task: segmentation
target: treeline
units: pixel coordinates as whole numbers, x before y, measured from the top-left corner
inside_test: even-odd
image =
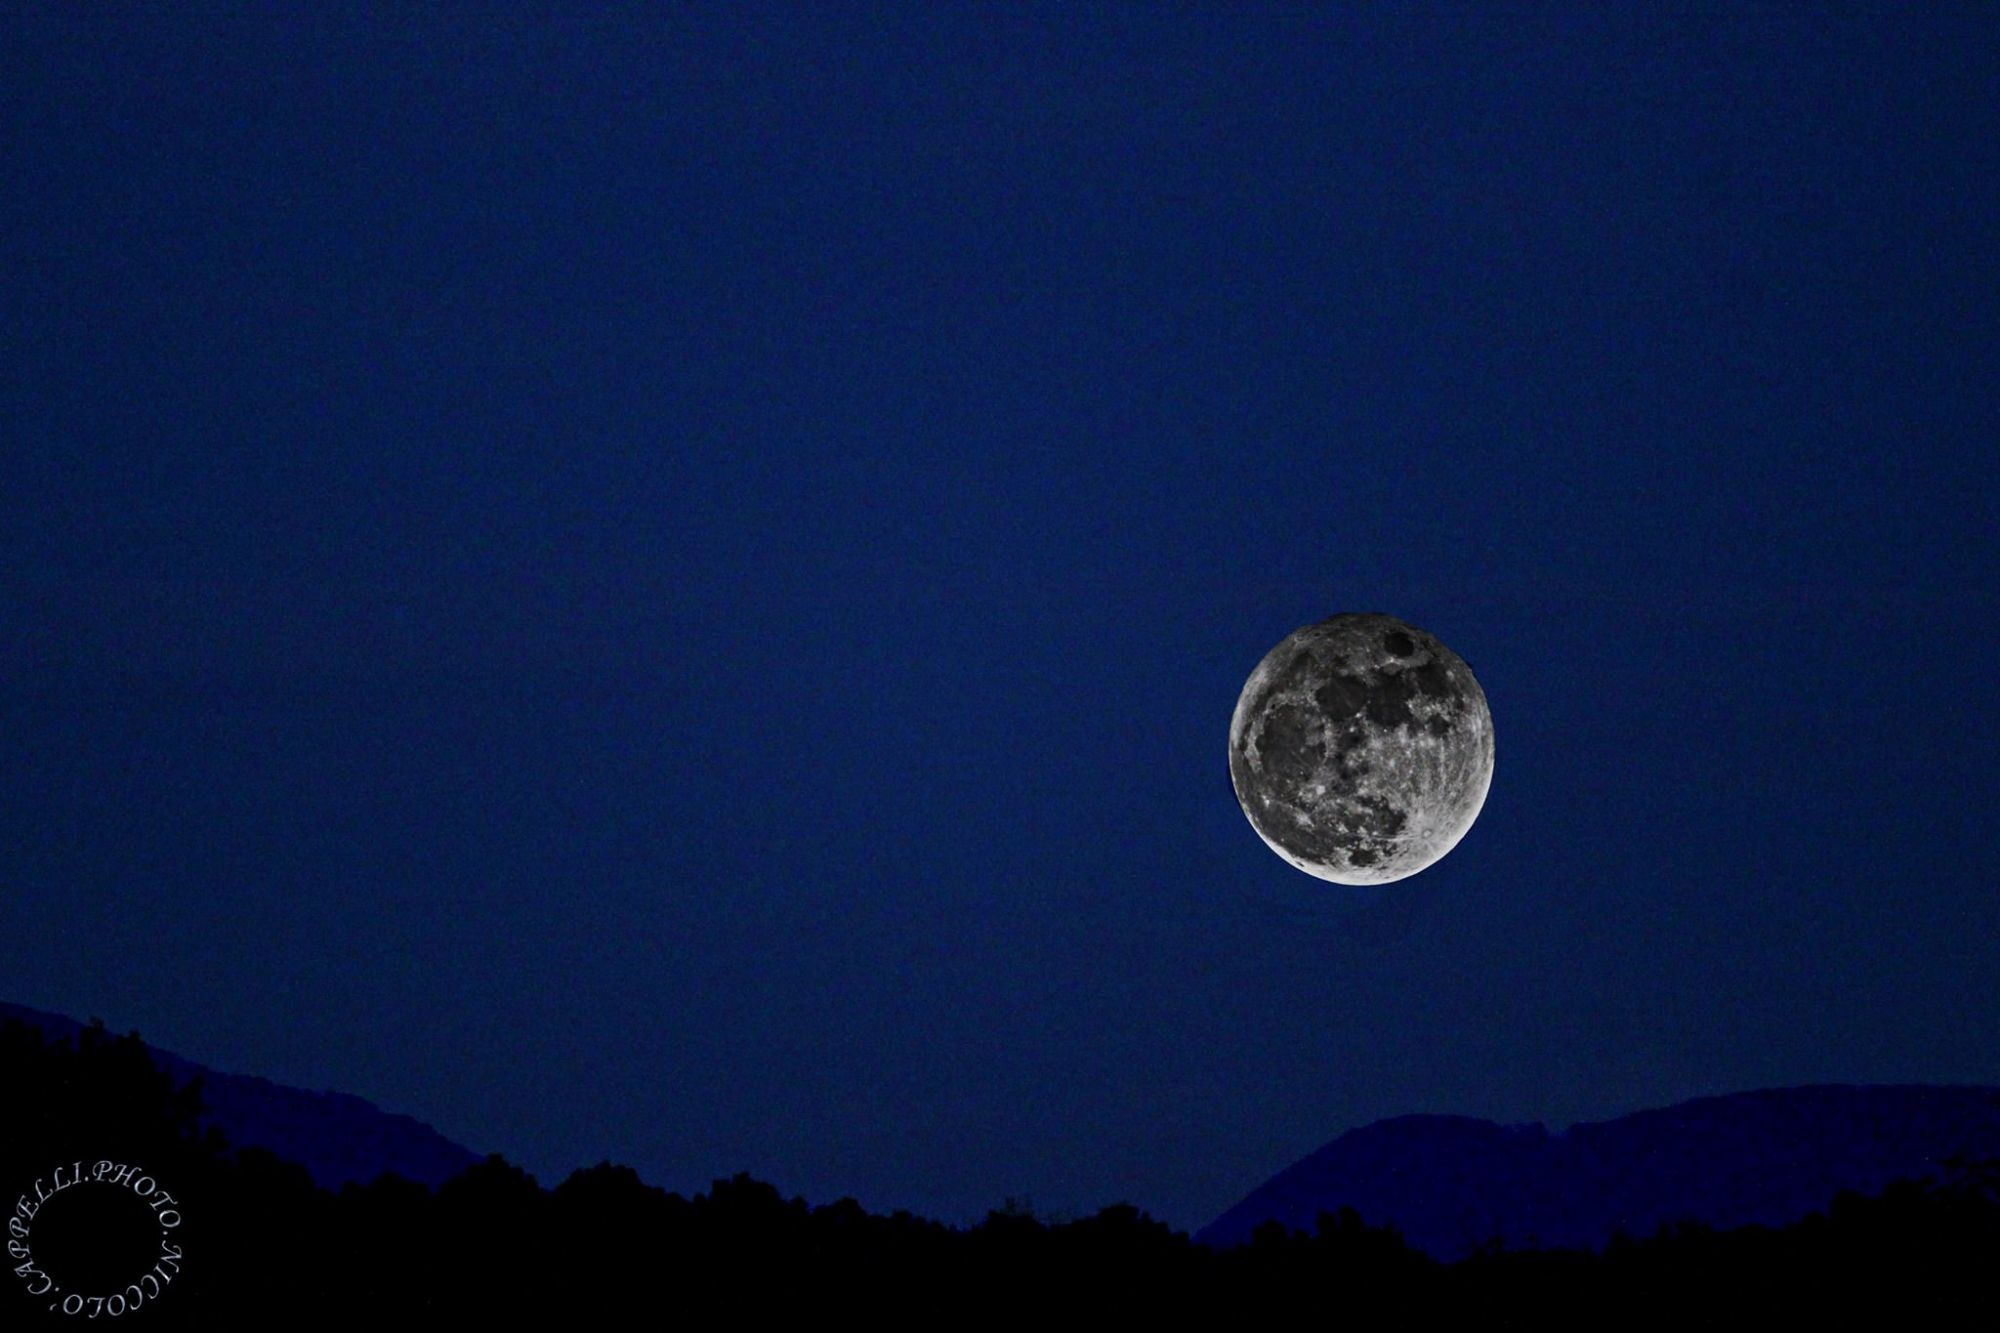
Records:
[[[1747,1326],[1781,1320],[1871,1315],[1931,1327],[1988,1318],[2000,1296],[2000,1165],[1960,1166],[1941,1181],[1900,1184],[1873,1198],[1844,1195],[1826,1212],[1786,1228],[1715,1232],[1692,1224],[1614,1243],[1603,1253],[1491,1250],[1447,1266],[1409,1248],[1397,1233],[1341,1210],[1307,1234],[1269,1225],[1235,1250],[1212,1252],[1127,1204],[1059,1224],[1010,1207],[967,1229],[899,1213],[873,1216],[850,1200],[815,1207],[741,1175],[690,1199],[644,1184],[631,1169],[604,1163],[546,1189],[497,1156],[432,1190],[392,1177],[334,1193],[314,1187],[304,1168],[197,1131],[199,1085],[177,1091],[136,1039],[92,1029],[72,1044],[12,1022],[0,1029],[0,1203],[12,1214],[79,1170],[93,1187],[129,1168],[118,1191],[56,1192],[14,1238],[0,1299],[0,1328],[65,1325],[62,1284],[57,1258],[98,1285],[153,1272],[118,1319],[152,1328],[419,1327],[488,1319],[561,1328],[673,1327],[691,1320],[840,1317],[944,1329],[998,1319],[1066,1324],[1089,1320],[1230,1321],[1261,1315],[1331,1327],[1356,1318],[1471,1317],[1494,1327]],[[113,1194],[122,1211],[113,1221],[148,1233],[131,1245],[167,1245],[182,1256],[170,1266],[116,1238],[86,1238]]]

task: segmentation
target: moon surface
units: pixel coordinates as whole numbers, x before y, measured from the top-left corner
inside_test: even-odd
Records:
[[[1301,871],[1341,884],[1381,884],[1412,876],[1442,858],[1464,837],[1485,803],[1494,767],[1494,733],[1487,698],[1468,665],[1433,635],[1385,613],[1346,613],[1295,630],[1267,654],[1247,680],[1232,716],[1229,739],[1231,784],[1251,825],[1272,850]]]

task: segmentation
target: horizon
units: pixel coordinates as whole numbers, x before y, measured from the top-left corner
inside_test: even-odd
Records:
[[[1734,1102],[1804,1093],[2000,1093],[1997,1085],[1912,1083],[1894,1084],[1817,1083],[1755,1088],[1694,1096],[1669,1105],[1637,1108],[1609,1118],[1555,1125],[1540,1121],[1504,1122],[1446,1112],[1422,1111],[1399,1113],[1349,1129],[1278,1167],[1217,1215],[1198,1225],[1180,1225],[1158,1216],[1140,1199],[1105,1200],[1086,1210],[1058,1210],[1039,1207],[1031,1196],[1012,1196],[964,1218],[928,1218],[960,1230],[976,1226],[994,1214],[1029,1215],[1048,1225],[1064,1224],[1111,1209],[1131,1207],[1141,1216],[1164,1222],[1176,1232],[1198,1240],[1299,1169],[1369,1131],[1412,1121],[1442,1121],[1494,1130],[1509,1136],[1532,1132],[1553,1144],[1563,1142],[1573,1130],[1602,1128],[1713,1103]],[[354,1102],[383,1119],[409,1122],[478,1162],[501,1159],[544,1189],[553,1189],[574,1176],[586,1176],[607,1166],[630,1170],[630,1164],[608,1160],[579,1164],[555,1176],[543,1176],[496,1149],[482,1150],[451,1140],[427,1122],[339,1089],[296,1088],[253,1075],[213,1069],[135,1034],[117,1030],[97,1016],[82,1020],[0,999],[0,1018],[34,1024],[52,1018],[59,1027],[101,1027],[107,1037],[138,1036],[156,1056],[231,1080],[246,1080],[313,1098]],[[691,1198],[735,1181],[760,1179],[745,1172],[717,1171],[704,1186],[686,1190],[672,1189],[634,1173],[646,1187]],[[802,1200],[816,1209],[850,1201],[883,1216],[898,1209],[845,1195],[838,1199],[816,1199],[785,1190],[781,1181],[759,1181],[778,1190],[782,1198]],[[1370,1224],[1402,1227],[1394,1216],[1374,1216],[1372,1210],[1363,1215]],[[230,1143],[232,1149],[274,1146],[254,1138]],[[41,1023],[46,1037],[65,1041],[68,1035]],[[295,1161],[295,1155],[279,1150],[278,1156]]]

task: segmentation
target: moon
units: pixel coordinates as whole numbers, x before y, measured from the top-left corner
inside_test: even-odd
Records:
[[[1494,765],[1494,731],[1486,696],[1466,662],[1431,634],[1385,613],[1343,613],[1296,630],[1265,655],[1244,686],[1230,722],[1229,751],[1231,785],[1250,824],[1273,852],[1307,874],[1343,885],[1382,884],[1410,877],[1438,861],[1458,844],[1477,818],[1489,791]]]

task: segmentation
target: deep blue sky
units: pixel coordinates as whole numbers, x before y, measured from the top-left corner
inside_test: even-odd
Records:
[[[1011,1195],[1072,1212],[1127,1198],[1186,1228],[1347,1127],[1418,1110],[1565,1123],[1737,1088],[1816,1081],[2000,1082],[2000,855],[1994,838],[2000,394],[2000,20],[1990,6],[755,7],[94,6],[31,4],[0,17],[0,995],[139,1031],[212,1066],[358,1093],[555,1180],[606,1156],[683,1192],[746,1169],[791,1192],[969,1220]],[[1437,633],[1476,668],[1496,716],[1497,774],[1481,820],[1443,863],[1386,890],[1339,889],[1293,871],[1259,843],[1229,791],[1225,729],[1246,674],[1292,628],[1343,610],[1386,610]]]

